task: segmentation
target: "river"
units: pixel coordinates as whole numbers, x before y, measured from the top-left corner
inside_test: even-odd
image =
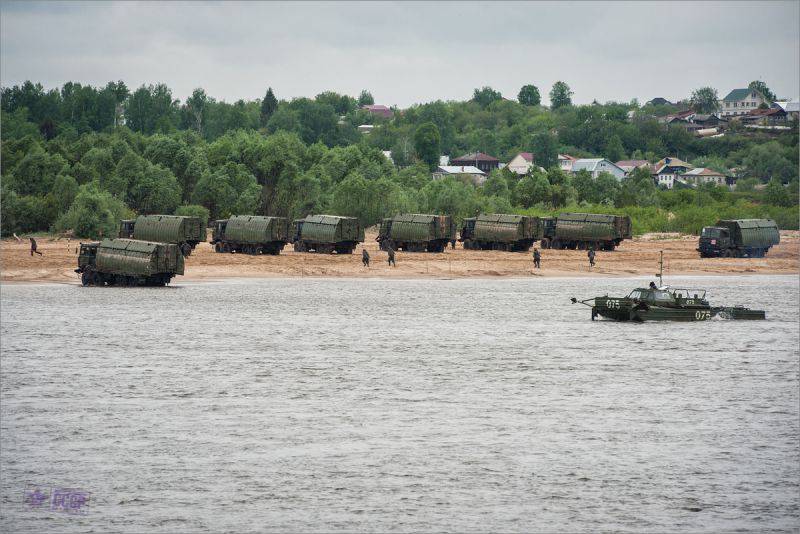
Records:
[[[76,285],[3,285],[0,289],[0,521],[5,532],[520,531],[741,531],[798,530],[800,481],[798,278],[794,276],[670,278],[672,286],[707,288],[712,305],[742,304],[767,310],[767,321],[628,324],[590,320],[589,308],[569,304],[569,297],[625,294],[648,279],[348,280],[303,279],[179,282],[168,288],[83,288]],[[31,488],[51,497],[57,487],[85,491],[86,504],[67,511],[29,500]]]

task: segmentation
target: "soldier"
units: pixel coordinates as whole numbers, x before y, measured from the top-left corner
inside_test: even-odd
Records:
[[[589,260],[590,266],[592,268],[595,264],[595,252],[593,248],[589,248],[587,255]]]
[[[388,258],[388,262],[390,266],[395,266],[396,268],[395,257],[395,253],[394,249],[390,246],[387,248]]]
[[[658,288],[657,287],[656,285],[652,280],[649,285],[649,288],[654,290]]]
[[[534,267],[538,269],[541,269],[540,264],[541,258],[540,251],[536,248],[534,246],[533,255]]]
[[[370,256],[367,250],[366,249],[362,249],[362,262],[365,267],[369,268]]]
[[[42,256],[43,254],[37,250],[37,244],[34,238],[30,236],[29,241],[30,239],[30,255],[33,257],[34,253],[39,255]]]

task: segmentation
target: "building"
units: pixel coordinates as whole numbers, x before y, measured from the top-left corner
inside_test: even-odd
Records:
[[[786,125],[788,113],[778,106],[765,109],[757,108],[740,117],[741,122],[747,124],[751,124],[763,126],[769,126]]]
[[[439,165],[442,166],[446,166],[450,165],[450,160],[449,155],[441,155],[439,159]]]
[[[725,174],[708,168],[695,168],[687,171],[680,175],[679,181],[695,186],[707,183],[714,183],[715,185],[722,186],[727,184],[727,178]]]
[[[591,175],[595,180],[599,174],[604,172],[612,175],[620,181],[626,174],[624,170],[608,160],[601,158],[592,158],[590,159],[578,159],[573,162],[571,172],[574,174],[582,170],[587,170]]]
[[[533,160],[533,154],[528,152],[522,152],[513,158],[506,166],[509,170],[519,175],[526,175],[534,165]]]
[[[362,124],[364,125],[359,125],[357,128],[359,132],[363,134],[367,134],[371,132],[374,128],[374,125],[366,124]]]
[[[642,167],[646,168],[650,171],[650,163],[646,160],[622,160],[615,163],[616,166],[620,168],[624,171],[626,176],[630,174],[634,169]]]
[[[798,120],[800,113],[800,101],[776,101],[770,106],[774,108],[779,108],[786,112],[789,120]]]
[[[725,97],[719,101],[720,110],[718,115],[723,118],[736,117],[746,114],[750,111],[756,109],[763,104],[768,104],[761,92],[748,88],[742,89],[734,89]]]
[[[567,172],[572,172],[572,163],[577,159],[571,156],[562,154],[558,154],[558,161],[559,167],[562,171]]]
[[[391,152],[391,151],[386,150],[388,151],[381,151],[384,156],[390,163],[394,164],[394,161],[392,157]]]
[[[371,113],[376,116],[389,119],[393,117],[393,111],[388,107],[384,105],[365,105],[360,108]]]
[[[668,189],[673,189],[676,178],[695,167],[677,158],[667,157],[654,164],[652,173],[657,186],[662,186]]]
[[[485,181],[487,177],[486,173],[474,166],[456,166],[452,165],[444,166],[440,165],[432,175],[433,180],[438,180],[448,176],[455,176],[464,175],[469,176],[474,185],[482,185]]]
[[[491,171],[499,168],[500,161],[496,158],[480,152],[466,154],[458,158],[451,159],[451,166],[472,166],[476,167],[486,174],[490,173]]]
[[[659,106],[664,105],[674,105],[673,103],[668,100],[661,97],[657,97],[645,103],[645,105]]]
[[[711,128],[719,126],[724,123],[728,122],[715,114],[695,114],[691,120],[692,123],[698,125],[702,128]]]

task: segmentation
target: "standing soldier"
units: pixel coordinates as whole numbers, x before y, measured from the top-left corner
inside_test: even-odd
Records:
[[[390,246],[387,248],[388,258],[388,262],[390,266],[395,266],[396,268],[395,257],[395,253],[394,249]]]
[[[33,257],[34,253],[39,255],[42,256],[43,254],[37,250],[37,244],[34,238],[30,236],[29,241],[30,239],[30,255]]]
[[[590,248],[587,253],[590,265],[592,268],[595,264],[595,252],[593,248]]]
[[[534,267],[538,269],[541,269],[540,264],[541,258],[540,253],[538,249],[534,247],[533,254]]]
[[[366,249],[362,249],[362,262],[365,267],[369,268],[370,256],[367,250]]]

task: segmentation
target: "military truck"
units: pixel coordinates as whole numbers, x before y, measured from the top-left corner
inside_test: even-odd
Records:
[[[451,216],[447,215],[415,214],[403,214],[383,219],[379,228],[379,233],[376,239],[381,250],[386,250],[390,247],[395,250],[402,250],[412,252],[443,252],[449,242],[456,243],[456,231],[455,224]]]
[[[699,239],[698,251],[701,257],[762,257],[766,254],[770,247],[780,242],[780,235],[776,223],[770,219],[743,219],[739,220],[718,220],[715,226],[703,228]]]
[[[139,286],[162,286],[170,282],[174,275],[184,275],[184,258],[177,244],[157,243],[119,238],[117,239],[105,239],[101,242],[81,243],[76,272],[80,274],[82,285]]]
[[[364,231],[357,218],[328,215],[309,215],[302,219],[294,220],[290,240],[293,244],[294,250],[298,252],[307,252],[351,254],[359,243],[364,241]]]
[[[262,254],[278,255],[288,241],[288,222],[287,218],[244,215],[239,215],[223,220],[214,221],[211,243],[217,253],[228,252],[237,252],[255,255]]]
[[[463,243],[464,249],[485,250],[528,251],[534,242],[541,237],[538,217],[518,215],[495,214],[491,215],[482,214],[477,217],[464,219],[459,240]]]
[[[553,223],[548,219],[542,221],[543,228],[542,232],[543,236],[541,244],[542,248],[569,249],[578,249],[613,250],[625,239],[632,238],[631,217],[601,214],[573,213],[562,213],[555,218],[555,227],[550,229],[545,228]]]
[[[118,237],[145,241],[177,244],[184,256],[189,256],[199,242],[205,241],[206,237],[202,221],[199,217],[167,215],[141,215],[134,220],[122,220]]]

